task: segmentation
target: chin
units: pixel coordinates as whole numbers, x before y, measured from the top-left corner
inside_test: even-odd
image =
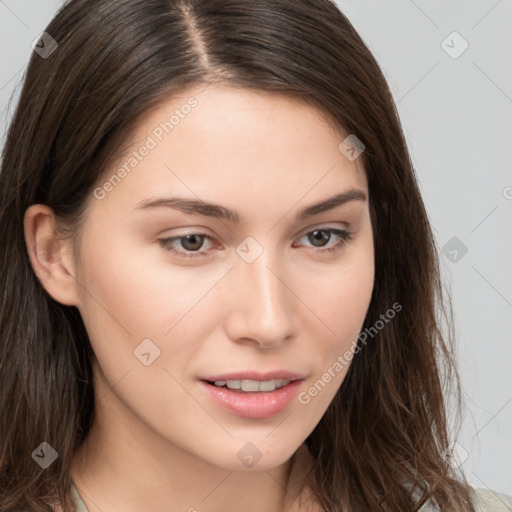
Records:
[[[260,471],[273,469],[287,462],[294,454],[299,447],[301,443],[300,441],[293,445],[286,443],[284,439],[271,440],[263,438],[251,440],[248,438],[242,441],[233,439],[227,445],[211,447],[211,449],[204,448],[210,452],[208,457],[203,457],[203,459],[207,459],[211,464],[229,471]]]

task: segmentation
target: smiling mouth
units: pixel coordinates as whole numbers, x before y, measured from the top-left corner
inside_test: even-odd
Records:
[[[262,381],[245,379],[243,380],[228,380],[204,381],[211,385],[220,388],[222,388],[241,393],[250,393],[271,392],[286,386],[292,381],[288,379],[273,379]]]
[[[289,407],[297,393],[304,379],[301,375],[283,371],[268,375],[259,375],[249,372],[234,374],[215,375],[199,380],[202,384],[201,388],[205,391],[208,397],[217,405],[232,415],[249,419],[260,419],[271,418]],[[251,379],[239,377],[253,377]]]

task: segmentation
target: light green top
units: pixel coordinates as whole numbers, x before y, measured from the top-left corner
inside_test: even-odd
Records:
[[[72,481],[71,486],[71,495],[73,503],[75,510],[75,512],[89,512],[85,504],[81,498],[79,493],[76,487]]]
[[[507,495],[486,489],[475,488],[475,504],[477,512],[512,512],[512,497]],[[89,512],[86,506],[82,500],[75,485],[72,482],[71,487],[71,493],[76,512]],[[428,509],[424,511],[428,512]]]

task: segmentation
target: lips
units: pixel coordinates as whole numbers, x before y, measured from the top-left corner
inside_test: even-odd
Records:
[[[301,380],[295,380],[280,388],[269,392],[244,392],[216,386],[206,381],[200,381],[202,391],[209,400],[215,405],[234,416],[250,419],[260,419],[269,418],[287,410],[297,394],[299,387],[303,381]]]
[[[286,409],[292,402],[304,377],[300,374],[284,370],[279,370],[263,373],[254,371],[234,372],[208,376],[200,380],[202,391],[218,406],[235,416],[251,419],[262,419],[276,415]],[[262,383],[267,383],[271,381],[280,382],[280,386],[267,391]],[[254,388],[254,384],[260,384],[259,389]],[[244,392],[244,387],[249,390]]]

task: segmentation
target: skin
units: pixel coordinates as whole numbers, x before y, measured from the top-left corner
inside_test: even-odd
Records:
[[[49,294],[57,301],[80,309],[97,360],[95,364],[96,421],[88,438],[74,458],[71,474],[90,512],[137,511],[185,510],[212,511],[281,511],[279,500],[285,488],[295,498],[298,491],[292,485],[310,463],[304,441],[321,419],[346,375],[350,361],[305,405],[296,398],[284,411],[265,419],[240,418],[220,408],[201,388],[199,377],[232,371],[285,369],[305,376],[298,392],[306,392],[352,345],[361,329],[370,301],[374,280],[373,238],[368,201],[354,200],[304,220],[294,219],[299,210],[352,188],[369,192],[361,159],[350,161],[337,147],[347,134],[336,132],[315,108],[300,101],[266,93],[212,85],[206,88],[192,88],[161,104],[142,119],[127,145],[128,151],[138,150],[153,130],[193,95],[199,103],[125,178],[101,199],[90,197],[78,251],[71,241],[56,238],[53,212],[45,205],[32,205],[25,214],[25,236],[34,270]],[[242,220],[238,225],[201,215],[192,215],[165,207],[135,210],[142,200],[176,195],[213,202],[238,212]],[[322,249],[334,247],[341,237],[325,231],[326,241],[315,242],[312,232],[325,227],[353,232],[352,239],[332,253],[321,253]],[[193,233],[211,236],[187,243],[187,239],[175,239],[171,246],[182,253],[200,251],[206,256],[187,258],[170,253],[158,240]],[[147,337],[160,349],[160,355],[147,367],[133,353]],[[235,250],[250,235],[264,251],[250,264]],[[236,455],[250,441],[262,455],[256,466],[247,468]],[[127,159],[124,154],[99,183],[100,187]],[[289,509],[298,510],[297,499]]]

